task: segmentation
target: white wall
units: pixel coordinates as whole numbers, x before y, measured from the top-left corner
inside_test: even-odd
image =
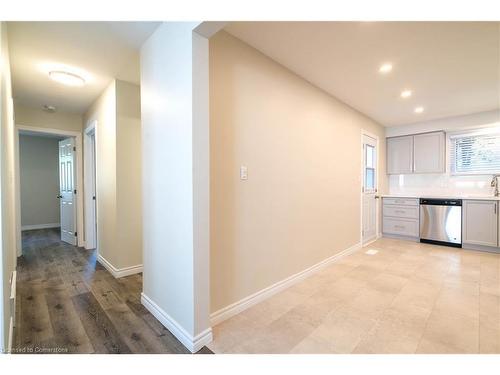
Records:
[[[69,113],[58,111],[52,113],[44,111],[40,108],[35,108],[24,106],[19,104],[15,104],[14,109],[15,111],[16,125],[29,126],[33,127],[55,129],[69,131],[75,131],[82,132],[82,116],[78,114]]]
[[[59,165],[58,145],[59,139],[55,138],[44,137],[28,135],[19,135],[20,174],[21,208],[21,227],[32,226],[55,225],[60,223],[60,205],[57,196],[59,193]]]
[[[500,111],[489,111],[480,113],[448,118],[403,126],[386,128],[386,136],[395,136],[413,134],[432,131],[443,130],[447,132],[446,157],[446,173],[436,174],[423,174],[389,175],[389,194],[428,195],[428,196],[437,195],[455,195],[459,196],[468,195],[491,195],[494,189],[490,187],[491,175],[461,176],[454,176],[450,174],[450,149],[449,133],[471,130],[479,128],[496,127],[500,126]]]
[[[7,27],[6,22],[0,22],[0,147],[0,165],[1,225],[0,244],[1,248],[0,267],[0,276],[2,283],[0,290],[0,351],[6,349],[8,345],[9,331],[12,314],[10,306],[10,281],[16,266],[16,230],[15,199],[16,201],[14,178],[14,126],[10,66],[8,46]]]
[[[93,121],[97,121],[96,132],[96,178],[98,253],[117,270],[133,267],[137,272],[141,272],[142,260],[141,179],[141,153],[140,88],[136,85],[114,80],[90,107],[84,115],[84,123],[87,128]]]
[[[157,306],[163,323],[190,349],[211,339],[211,332],[209,328],[208,273],[208,85],[208,40],[192,34],[196,23],[169,22],[162,24],[141,48],[141,88],[143,171],[144,296]]]

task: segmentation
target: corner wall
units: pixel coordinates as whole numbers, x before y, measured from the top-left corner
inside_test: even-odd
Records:
[[[220,32],[210,39],[210,164],[211,228],[210,257],[211,313],[216,312],[257,292],[308,268],[360,242],[361,140],[362,129],[379,136],[379,167],[380,191],[386,189],[385,160],[385,134],[382,126],[324,92],[238,39],[225,32]],[[241,165],[248,166],[248,180],[240,181],[239,170]]]
[[[11,325],[11,319],[14,319],[13,312],[10,303],[11,285],[10,281],[16,266],[16,228],[14,176],[14,118],[8,45],[7,26],[5,22],[0,22],[0,147],[0,175],[1,215],[0,219],[1,225],[1,240],[0,274],[2,285],[0,292],[0,351],[7,350]]]
[[[208,40],[193,32],[198,23],[190,22],[167,22],[159,26],[141,48],[141,88],[143,188],[144,288],[142,302],[189,350],[196,351],[212,340],[209,320],[208,273],[208,108]]]
[[[86,129],[93,121],[97,121],[96,130],[96,171],[98,252],[102,262],[116,276],[121,276],[142,271],[142,232],[141,209],[141,152],[140,131],[141,127],[140,112],[140,89],[137,85],[115,80],[104,91],[101,95],[89,108],[82,118]]]

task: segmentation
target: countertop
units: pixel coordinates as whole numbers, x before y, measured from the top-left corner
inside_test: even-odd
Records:
[[[418,199],[422,198],[435,199],[451,199],[474,200],[483,200],[496,201],[500,201],[500,197],[480,195],[437,195],[433,194],[425,195],[400,194],[382,194],[381,197],[384,198],[413,198]]]

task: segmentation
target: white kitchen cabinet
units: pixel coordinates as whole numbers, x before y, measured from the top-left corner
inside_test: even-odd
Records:
[[[441,132],[436,132],[414,135],[413,142],[413,173],[445,173],[445,133],[440,131]]]
[[[401,137],[397,137],[387,138],[387,174],[408,174],[413,172],[413,136],[405,136]]]
[[[419,234],[419,200],[415,198],[384,197],[382,204],[383,213],[382,228],[382,232],[386,235],[392,235],[408,237],[418,238]]]
[[[480,200],[464,200],[463,203],[462,222],[463,236],[463,244],[479,245],[496,247],[498,243],[498,201]]]

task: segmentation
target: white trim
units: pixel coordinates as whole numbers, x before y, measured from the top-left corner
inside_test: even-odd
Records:
[[[119,278],[135,274],[140,273],[143,271],[143,265],[141,264],[138,265],[121,268],[117,268],[112,265],[112,264],[99,254],[98,254],[97,258],[98,262],[106,268],[115,278]]]
[[[353,253],[361,248],[361,243],[358,243],[304,270],[274,284],[238,301],[223,308],[215,312],[210,315],[210,321],[212,326],[216,325],[267,299],[275,294],[284,290],[301,281],[338,260]]]
[[[194,337],[190,334],[174,319],[156,304],[153,300],[143,293],[141,293],[141,302],[151,314],[157,318],[185,347],[193,353],[195,353],[211,342],[212,342],[212,329],[208,328],[204,331]]]
[[[85,249],[91,249],[98,248],[98,243],[96,223],[97,213],[96,201],[92,198],[97,195],[96,193],[96,167],[95,163],[96,157],[95,152],[97,120],[92,120],[84,131],[84,208],[85,214],[84,221],[85,231],[84,235],[85,239]]]
[[[56,228],[60,227],[60,223],[49,223],[45,224],[41,224],[25,225],[21,226],[21,231],[32,230],[41,229]]]
[[[10,320],[9,329],[9,335],[8,340],[7,353],[11,353],[12,352],[13,338],[14,320],[15,319],[11,316]]]
[[[7,347],[7,351],[9,354],[12,350],[13,340],[13,330],[16,324],[15,320],[16,314],[16,298],[17,276],[17,271],[13,271],[11,277],[10,282],[11,286],[10,295],[10,309],[11,317],[10,315],[9,334]]]
[[[15,159],[15,164],[16,202],[16,216],[20,219],[20,189],[19,178],[20,174],[19,155],[19,131],[25,131],[66,136],[75,138],[76,155],[76,172],[77,176],[76,181],[76,188],[77,192],[76,196],[77,224],[77,246],[84,247],[84,231],[83,198],[83,149],[82,132],[64,130],[53,128],[45,128],[41,127],[27,126],[20,124],[15,125],[16,148]],[[19,219],[16,223],[16,230],[19,237],[17,245],[18,247],[17,252],[20,256],[22,249],[20,243],[21,224]]]
[[[374,237],[375,238],[371,239],[365,243],[364,242],[362,246],[365,247],[375,242],[382,237],[381,233],[377,233]]]

